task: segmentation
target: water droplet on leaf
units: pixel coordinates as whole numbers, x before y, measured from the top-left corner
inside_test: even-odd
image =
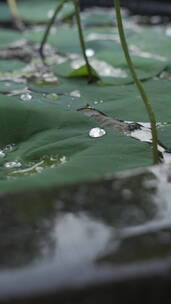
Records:
[[[95,138],[104,136],[106,133],[107,132],[103,129],[98,127],[94,128],[92,128],[89,132],[89,136],[92,137],[94,137]]]
[[[66,156],[62,156],[56,155],[58,156],[43,156],[42,159],[32,162],[22,164],[22,168],[19,169],[9,173],[8,176],[14,176],[12,177],[23,176],[29,176],[35,174],[41,173],[44,169],[53,168],[54,168],[61,164],[64,164],[67,160]],[[13,168],[8,166],[5,165],[5,167],[9,168]],[[5,164],[10,164],[11,163],[7,163]],[[20,165],[19,167],[21,167],[21,163]],[[14,166],[16,167],[18,166]]]
[[[50,100],[54,101],[58,99],[60,97],[55,93],[49,93],[51,94],[47,94],[46,97]]]
[[[30,101],[32,99],[32,95],[29,93],[25,93],[21,95],[20,98],[21,100],[26,101]]]
[[[22,166],[23,165],[19,162],[17,161],[13,161],[11,162],[6,162],[4,166],[7,168],[18,168]]]

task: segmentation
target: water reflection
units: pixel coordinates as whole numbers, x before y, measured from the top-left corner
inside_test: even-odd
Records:
[[[102,251],[103,251],[111,237],[112,231],[108,226],[98,221],[92,219],[87,216],[83,213],[74,214],[72,213],[66,213],[63,215],[56,219],[56,223],[53,234],[57,244],[57,247],[55,259],[56,265],[60,264],[61,262],[67,264],[72,265],[86,263],[93,260]]]
[[[84,284],[99,280],[104,281],[108,278],[116,277],[118,273],[118,267],[125,265],[130,266],[142,262],[170,256],[171,247],[170,243],[171,233],[169,192],[170,194],[170,181],[168,177],[168,171],[159,166],[148,169],[118,176],[104,181],[65,187],[38,192],[29,192],[21,194],[10,194],[0,197],[0,241],[0,283],[7,284],[15,274],[20,282],[21,278],[28,282],[27,290],[34,290],[56,286],[62,287]],[[33,286],[30,276],[40,282]],[[24,289],[17,285],[18,292]]]
[[[146,178],[143,183],[143,189],[145,194],[147,194],[149,189],[155,189],[151,196],[151,200],[155,203],[156,209],[156,213],[154,217],[150,220],[138,225],[132,225],[123,227],[120,231],[119,236],[120,241],[120,245],[116,251],[111,250],[107,252],[104,255],[97,259],[97,262],[101,264],[105,264],[110,262],[115,265],[122,264],[127,264],[141,262],[150,260],[151,262],[157,259],[163,259],[169,257],[171,252],[171,204],[170,197],[171,193],[170,182],[170,166],[166,165],[162,165],[158,166],[155,166],[148,169],[149,172],[153,173],[154,178],[147,180]]]
[[[51,230],[54,225],[54,217],[50,214],[46,213],[46,218],[43,214],[43,207],[40,214],[38,214],[39,208],[38,206],[33,207],[32,210],[26,206],[23,205],[29,203],[29,202],[22,201],[23,206],[21,205],[16,208],[16,206],[12,204],[12,202],[7,199],[1,199],[0,212],[0,240],[1,238],[0,247],[0,269],[14,269],[22,267],[32,263],[36,260],[47,256],[49,257],[54,250],[56,245],[51,235]],[[47,207],[45,211],[48,211]]]
[[[50,260],[54,259],[60,263],[62,258],[63,263],[71,263],[95,258],[107,246],[112,238],[112,249],[117,248],[120,231],[129,227],[133,227],[147,223],[156,217],[158,213],[158,207],[153,197],[156,190],[152,182],[150,187],[144,193],[145,183],[154,180],[154,174],[148,173],[142,173],[137,176],[131,176],[97,183],[83,184],[79,186],[72,186],[55,190],[42,192],[23,193],[23,196],[19,195],[10,195],[0,199],[0,211],[1,219],[0,223],[1,227],[0,232],[1,236],[0,249],[0,265],[1,269],[16,267],[22,267],[34,263],[40,262],[45,258]]]

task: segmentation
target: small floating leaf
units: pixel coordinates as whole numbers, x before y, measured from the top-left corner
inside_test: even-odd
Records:
[[[70,78],[88,78],[89,74],[88,75],[88,70],[87,65],[84,65],[80,67],[81,68],[76,69],[67,76]],[[91,67],[92,74],[95,80],[96,79],[100,79],[98,75],[95,70]]]

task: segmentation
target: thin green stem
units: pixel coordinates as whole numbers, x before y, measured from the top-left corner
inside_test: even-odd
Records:
[[[75,12],[77,24],[79,36],[80,44],[82,51],[83,56],[87,67],[89,81],[90,83],[94,81],[94,77],[92,71],[92,69],[87,56],[86,53],[85,40],[84,42],[83,32],[81,24],[80,13],[80,9],[78,0],[73,0],[74,5],[75,9]]]
[[[47,41],[48,36],[50,32],[50,30],[55,21],[56,18],[58,14],[63,7],[63,5],[69,0],[61,0],[61,1],[57,6],[53,14],[51,19],[50,19],[45,31],[43,38],[40,45],[39,52],[41,57],[43,61],[45,60],[44,49],[44,47]]]
[[[147,111],[149,118],[150,123],[151,125],[152,139],[153,159],[154,164],[156,164],[160,162],[159,154],[158,151],[157,147],[158,139],[157,132],[155,115],[152,108],[147,95],[143,86],[137,75],[131,58],[128,47],[125,35],[124,30],[121,13],[120,4],[120,0],[114,0],[117,21],[119,34],[121,43],[130,72],[130,73],[141,96]]]

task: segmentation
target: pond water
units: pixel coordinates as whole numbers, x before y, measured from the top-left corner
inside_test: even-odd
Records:
[[[143,288],[150,279],[152,284],[154,275],[158,275],[158,280],[162,280],[163,275],[167,277],[170,266],[171,207],[170,202],[170,170],[166,173],[162,166],[145,170],[120,175],[116,178],[100,182],[88,183],[44,191],[35,191],[16,194],[9,194],[1,195],[0,202],[1,225],[0,262],[0,301],[15,299],[24,303],[29,300],[29,304],[44,297],[45,302],[52,298],[52,302],[67,303],[63,291],[72,300],[80,294],[79,304],[88,292],[89,301],[94,299],[94,291],[98,299],[102,297],[101,304],[104,300],[103,293],[108,285],[110,297],[106,296],[110,304],[115,297],[120,301],[128,297],[132,299],[131,292],[137,292],[136,285],[129,290],[123,286],[127,286],[136,279],[137,283]],[[122,295],[116,292],[115,287],[120,283],[126,292]],[[157,293],[151,293],[151,299],[157,297]],[[101,291],[97,291],[100,285]]]

